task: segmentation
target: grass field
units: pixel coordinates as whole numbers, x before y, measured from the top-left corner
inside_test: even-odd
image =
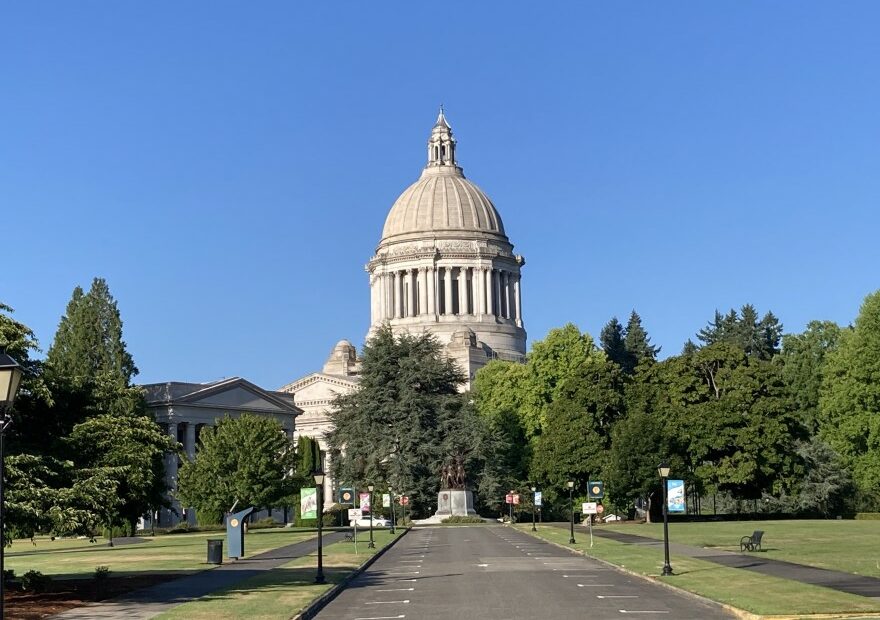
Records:
[[[5,569],[14,569],[17,576],[34,569],[52,577],[78,577],[91,576],[96,566],[108,566],[113,574],[140,572],[185,572],[203,570],[213,566],[206,564],[206,539],[211,538],[225,538],[225,534],[220,532],[148,536],[143,543],[117,545],[111,548],[103,538],[92,544],[87,540],[67,539],[51,541],[48,537],[36,538],[33,545],[30,540],[16,540],[5,554]],[[245,538],[245,549],[247,556],[315,537],[316,533],[312,530],[279,529],[252,530]]]
[[[791,615],[880,612],[880,601],[738,569],[726,567],[700,560],[673,554],[670,560],[676,575],[662,578],[665,583],[756,614],[765,615]],[[569,531],[551,526],[539,526],[537,536],[561,544],[643,575],[659,577],[663,562],[662,550],[636,545],[630,545],[598,537],[594,537],[594,548],[590,548],[588,535],[578,532],[576,536],[578,544],[568,545]],[[625,526],[624,531],[635,534],[641,533],[641,526]],[[517,526],[520,530],[533,535],[530,523]],[[749,522],[748,534],[757,527],[756,522]],[[717,526],[730,524],[713,523],[704,525]],[[670,534],[676,528],[670,525]],[[711,540],[715,535],[707,533]],[[683,537],[679,542],[687,542]]]
[[[213,593],[198,600],[180,605],[157,617],[157,620],[218,620],[240,618],[247,618],[251,620],[286,620],[295,615],[311,602],[325,592],[386,545],[394,538],[387,529],[373,531],[377,549],[367,549],[365,543],[358,543],[358,554],[354,554],[354,545],[350,542],[339,542],[324,548],[323,564],[327,585],[314,585],[317,558],[314,553],[291,562],[229,588]]]
[[[787,561],[880,578],[880,521],[826,520],[786,520],[778,521],[709,522],[695,523],[669,523],[670,541],[701,547],[709,547],[739,552],[739,538],[756,530],[764,530],[762,557]],[[662,539],[663,535],[662,524],[645,524],[613,525],[607,524],[600,527],[627,533]]]

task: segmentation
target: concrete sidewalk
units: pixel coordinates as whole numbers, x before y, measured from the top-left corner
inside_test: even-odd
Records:
[[[733,568],[748,570],[759,573],[832,589],[843,592],[873,598],[880,598],[880,579],[784,561],[766,558],[764,552],[742,553],[699,547],[670,542],[670,553],[694,558]],[[605,530],[601,527],[593,527],[593,535],[628,544],[657,547],[662,555],[663,540],[616,531]],[[583,526],[578,526],[582,531],[587,529]]]
[[[221,566],[130,593],[114,599],[71,609],[56,615],[51,618],[70,620],[114,619],[145,620],[156,616],[175,606],[198,598],[210,593],[236,584],[249,578],[282,565],[317,550],[317,537],[271,550],[249,558],[228,563]],[[343,540],[345,532],[335,532],[323,535],[324,546]]]

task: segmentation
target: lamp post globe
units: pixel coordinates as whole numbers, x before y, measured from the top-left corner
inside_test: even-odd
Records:
[[[372,484],[368,485],[369,497],[369,504],[370,524],[369,528],[370,538],[368,545],[368,548],[375,548],[375,545],[373,531],[373,514],[374,510],[373,501],[373,492],[376,487]]]
[[[662,570],[662,576],[669,576],[673,574],[672,568],[670,564],[669,553],[668,521],[667,494],[667,483],[670,472],[670,465],[664,460],[658,466],[658,473],[661,479],[662,487],[662,499],[663,503],[662,507],[664,530],[664,564]]]
[[[0,458],[0,620],[5,617],[4,596],[5,596],[4,569],[5,537],[4,507],[5,503],[3,481],[5,474],[5,465],[4,442],[5,432],[13,420],[9,414],[18,392],[23,374],[23,368],[10,356],[3,351],[0,355],[0,417]]]
[[[569,490],[570,508],[570,535],[569,544],[575,544],[574,531],[574,513],[573,494],[574,480],[570,480],[566,483]]]
[[[322,530],[323,514],[323,487],[325,479],[325,474],[320,470],[313,473],[313,478],[316,484],[317,506],[318,542],[318,555],[317,572],[315,582],[317,584],[322,584],[326,583],[323,568]]]

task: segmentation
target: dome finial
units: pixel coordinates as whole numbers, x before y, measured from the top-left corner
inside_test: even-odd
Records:
[[[428,142],[428,167],[434,167],[439,166],[457,168],[455,158],[455,140],[453,136],[451,127],[446,119],[443,104],[440,104],[439,113]]]

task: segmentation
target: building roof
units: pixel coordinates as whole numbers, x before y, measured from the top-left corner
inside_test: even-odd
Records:
[[[201,383],[179,382],[167,382],[142,385],[148,407],[153,407],[195,403],[214,394],[231,390],[241,388],[294,415],[302,414],[302,410],[295,405],[292,395],[281,392],[266,390],[240,377],[232,377],[211,382]]]

